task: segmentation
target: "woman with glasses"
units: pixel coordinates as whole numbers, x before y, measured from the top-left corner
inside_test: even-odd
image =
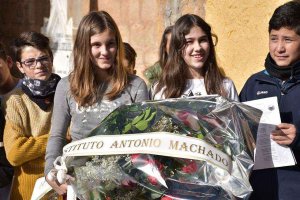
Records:
[[[24,76],[21,87],[14,90],[5,98],[5,106],[4,104],[6,123],[4,133],[4,145],[8,160],[14,168],[14,177],[12,188],[11,199],[16,200],[21,200],[30,199],[34,186],[36,180],[43,176],[46,146],[50,130],[53,102],[54,95],[57,84],[60,79],[58,75],[52,73],[52,66],[53,56],[49,44],[49,39],[40,33],[32,32],[23,32],[14,42],[13,47],[17,66]]]

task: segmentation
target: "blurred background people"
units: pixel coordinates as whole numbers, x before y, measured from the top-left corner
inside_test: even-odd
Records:
[[[8,161],[6,157],[3,140],[3,135],[5,123],[5,121],[1,105],[2,97],[4,95],[8,93],[14,89],[18,84],[19,83],[19,79],[11,75],[10,69],[11,71],[13,64],[13,63],[12,59],[6,53],[6,51],[4,46],[0,41],[0,198],[1,200],[5,200],[9,199],[11,184],[13,176],[13,168]]]
[[[1,42],[0,44],[0,95],[3,95],[11,91],[17,84],[19,80],[18,78],[14,77],[11,73],[11,72],[13,65],[13,61],[11,57],[7,55],[4,45]]]
[[[149,67],[144,71],[144,75],[146,78],[148,82],[149,87],[150,86],[158,80],[161,74],[162,70],[162,69],[166,64],[169,52],[171,39],[172,27],[174,26],[168,26],[164,31],[161,40],[159,50],[159,60],[153,65]]]
[[[129,43],[123,42],[124,46],[124,48],[125,58],[123,62],[124,66],[128,71],[131,74],[136,74],[135,66],[136,60],[137,55],[135,50],[134,49]]]

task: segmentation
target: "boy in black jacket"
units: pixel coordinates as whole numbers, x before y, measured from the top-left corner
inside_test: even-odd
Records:
[[[254,191],[250,198],[257,200],[274,200],[281,199],[291,200],[300,198],[300,119],[300,107],[299,103],[300,97],[300,1],[295,0],[286,3],[275,10],[269,22],[269,53],[265,61],[265,70],[252,75],[247,81],[240,94],[240,101],[247,101],[269,97],[277,96],[282,123],[278,125],[276,129],[271,134],[271,139],[281,145],[287,145],[291,148],[296,158],[298,164],[294,166],[278,168],[258,170],[253,171],[250,181]]]

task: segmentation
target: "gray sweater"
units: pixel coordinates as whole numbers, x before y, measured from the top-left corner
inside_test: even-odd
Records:
[[[129,83],[120,95],[112,101],[105,99],[105,97],[93,105],[88,107],[79,107],[70,93],[70,89],[68,77],[64,78],[58,83],[55,95],[53,113],[51,125],[51,134],[50,134],[47,146],[46,153],[45,176],[53,167],[53,163],[56,158],[62,154],[62,150],[66,142],[66,134],[70,125],[70,130],[72,141],[79,140],[88,137],[90,132],[113,110],[121,105],[136,102],[141,102],[148,99],[147,87],[144,81],[137,76],[129,76]],[[98,88],[102,91],[110,92],[110,84],[105,88]]]

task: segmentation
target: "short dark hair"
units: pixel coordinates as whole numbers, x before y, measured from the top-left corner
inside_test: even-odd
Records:
[[[12,48],[13,48],[14,56],[15,60],[20,62],[21,61],[21,57],[22,49],[26,47],[27,46],[31,46],[41,51],[46,51],[49,55],[52,61],[53,61],[53,56],[52,51],[50,48],[50,44],[49,38],[42,34],[37,32],[31,31],[27,31],[29,32],[24,32],[19,35],[19,37],[14,40]]]
[[[9,55],[10,54],[6,52],[10,52],[5,50],[7,50],[5,46],[1,41],[0,43],[0,59],[3,59],[6,63],[7,61],[7,59]],[[15,64],[14,62],[11,69],[10,68],[11,73],[14,77],[21,78],[23,78],[23,75],[22,74],[18,69]]]
[[[0,44],[0,57],[1,59],[6,60],[7,56],[5,49],[5,47],[3,43],[1,41]]]
[[[298,0],[293,0],[295,1],[290,1],[278,7],[274,12],[269,22],[269,33],[273,30],[278,30],[283,27],[289,28],[294,30],[299,36],[300,34],[300,1]]]

